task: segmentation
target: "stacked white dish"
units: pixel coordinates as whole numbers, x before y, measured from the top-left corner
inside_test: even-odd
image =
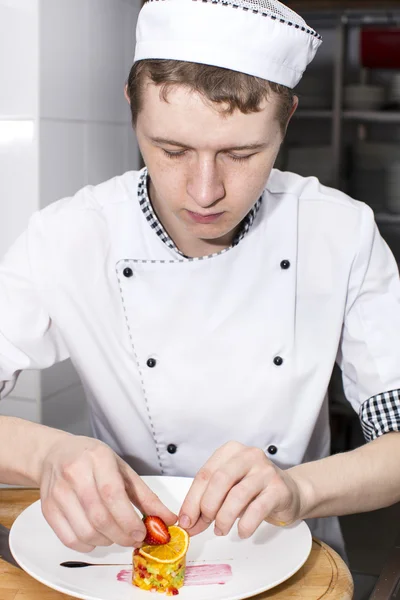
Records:
[[[303,109],[307,110],[312,109],[328,109],[332,107],[332,93],[330,80],[328,80],[322,76],[321,77],[311,76],[306,74],[296,88],[295,92],[299,97],[299,109]]]
[[[357,199],[367,203],[375,212],[384,212],[388,210],[395,212],[400,209],[400,187],[396,187],[400,180],[399,170],[400,160],[400,144],[391,143],[359,142],[353,147],[353,163],[351,183],[351,195]],[[395,208],[399,204],[398,210]]]
[[[400,73],[396,73],[392,78],[389,90],[389,102],[395,104],[399,104],[400,106]]]
[[[333,184],[333,157],[332,148],[329,144],[328,146],[303,146],[297,147],[293,146],[288,148],[287,155],[287,161],[285,167],[287,171],[290,171],[306,177],[311,176],[317,177],[322,184],[330,186]]]
[[[387,171],[387,178],[386,201],[386,206],[388,211],[395,214],[400,214],[400,160],[389,165]]]
[[[381,86],[366,84],[356,84],[352,85],[347,85],[344,90],[344,107],[351,110],[376,110],[382,107],[385,103],[385,88]]]

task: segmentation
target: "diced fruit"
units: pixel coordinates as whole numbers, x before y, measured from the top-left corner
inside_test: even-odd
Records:
[[[167,591],[167,595],[170,595],[175,596],[173,595],[178,595],[179,593],[178,589],[174,588],[169,588]]]
[[[169,596],[173,596],[179,594],[178,590],[184,585],[184,581],[186,564],[186,554],[189,544],[189,537],[186,531],[177,526],[172,526],[168,529],[170,537],[170,541],[166,544],[154,546],[155,545],[146,545],[133,551],[133,560],[132,583],[141,589],[165,593]]]

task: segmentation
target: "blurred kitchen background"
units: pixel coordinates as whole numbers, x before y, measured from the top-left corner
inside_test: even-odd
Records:
[[[142,0],[0,0],[0,257],[23,230],[32,213],[88,184],[96,184],[140,166],[141,161],[130,122],[130,112],[122,92],[134,55],[135,25]],[[323,35],[324,42],[315,60],[299,87],[300,106],[292,121],[276,166],[281,169],[318,177],[322,183],[340,188],[373,208],[382,234],[400,262],[400,1],[342,0],[298,0],[287,3]],[[68,360],[43,372],[23,372],[12,394],[0,403],[0,414],[17,416],[79,434],[90,435],[90,425],[84,393],[77,376]],[[400,507],[395,507],[342,519],[352,569],[357,581],[357,599],[366,598],[400,529]],[[353,449],[363,443],[358,417],[344,400],[339,373],[334,372],[331,385],[332,452]]]

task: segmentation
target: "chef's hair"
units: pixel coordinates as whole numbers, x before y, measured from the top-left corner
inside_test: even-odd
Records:
[[[135,127],[138,115],[142,107],[142,94],[146,79],[160,86],[161,99],[168,101],[168,92],[172,86],[181,85],[201,94],[211,104],[221,105],[221,113],[229,115],[238,110],[245,114],[259,111],[262,101],[267,98],[273,93],[279,96],[280,100],[277,116],[284,136],[293,105],[294,97],[294,92],[288,87],[246,74],[219,67],[176,60],[161,60],[147,59],[136,62],[131,69],[127,83],[127,93],[130,99],[132,123]]]

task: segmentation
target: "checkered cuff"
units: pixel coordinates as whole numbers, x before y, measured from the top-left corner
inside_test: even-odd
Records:
[[[359,414],[362,428],[364,436],[367,441],[371,441],[386,433],[394,431],[400,431],[400,389],[390,391],[376,395],[364,402],[361,406]]]

